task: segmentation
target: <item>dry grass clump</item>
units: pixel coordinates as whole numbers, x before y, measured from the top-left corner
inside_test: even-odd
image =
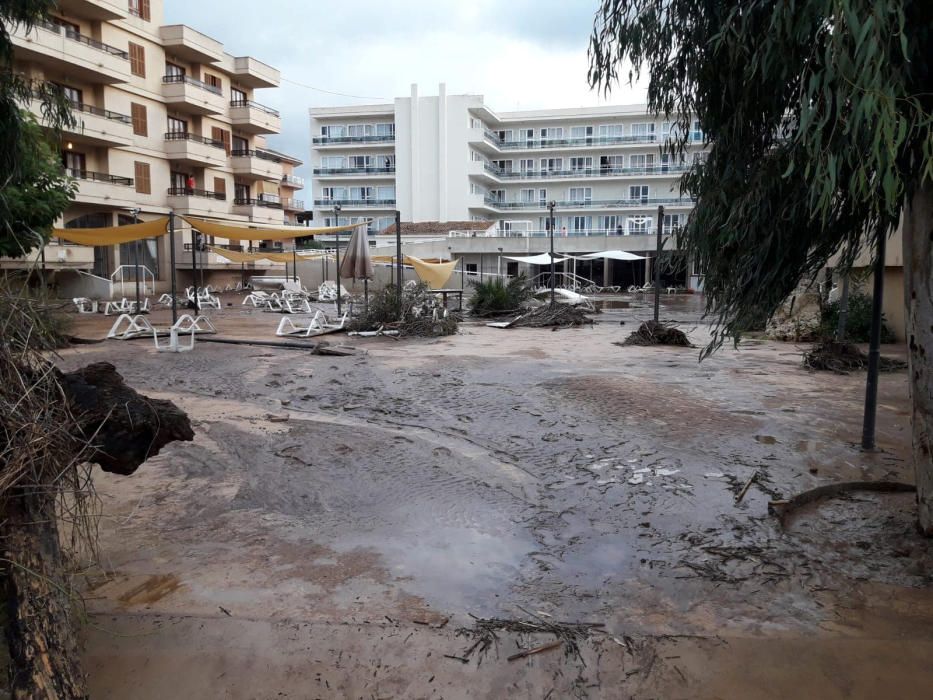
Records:
[[[564,327],[564,328],[589,324],[595,322],[587,315],[594,312],[583,308],[561,303],[552,305],[548,304],[539,306],[517,318],[511,323],[511,327]]]
[[[867,369],[868,365],[868,355],[860,350],[856,345],[829,339],[825,339],[815,344],[811,349],[804,354],[803,364],[806,368],[821,371],[830,371],[840,374]],[[881,356],[879,364],[880,371],[895,371],[907,368],[907,363],[900,360]]]
[[[413,286],[410,282],[402,291],[401,315],[399,313],[398,288],[391,284],[369,298],[368,307],[365,312],[351,321],[348,327],[350,331],[398,330],[399,336],[436,337],[456,334],[459,322],[458,315],[451,313],[445,313],[437,298],[423,282]]]
[[[686,347],[693,347],[685,333],[674,326],[650,320],[644,322],[623,341],[615,344],[622,346],[641,346],[662,345]]]

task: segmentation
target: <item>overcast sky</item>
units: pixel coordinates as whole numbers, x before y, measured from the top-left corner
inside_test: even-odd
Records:
[[[645,101],[644,90],[618,85],[608,100],[587,88],[587,45],[598,0],[313,0],[309,2],[279,0],[166,0],[166,23],[184,23],[222,42],[229,53],[252,56],[281,70],[281,88],[257,91],[255,100],[282,111],[283,134],[269,138],[271,146],[310,161],[308,107],[381,102],[409,94],[411,83],[418,83],[421,95],[435,95],[438,82],[446,82],[448,94],[482,94],[488,106],[497,111],[606,104],[631,104]],[[321,91],[341,92],[354,98]],[[301,172],[308,177],[307,165]]]

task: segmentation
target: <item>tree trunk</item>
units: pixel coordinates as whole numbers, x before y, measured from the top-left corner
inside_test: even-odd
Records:
[[[54,498],[31,488],[28,493],[21,491],[10,496],[5,509],[3,531],[3,550],[7,607],[7,635],[12,669],[10,686],[12,697],[21,700],[45,699],[66,700],[87,698],[85,678],[81,670],[73,611],[68,585],[63,576],[62,558],[56,523]]]
[[[919,518],[918,522],[921,532],[928,536],[933,536],[933,185],[927,181],[913,195],[905,211],[903,221],[903,236],[906,318],[910,376],[909,380],[912,408],[913,455],[916,475]]]

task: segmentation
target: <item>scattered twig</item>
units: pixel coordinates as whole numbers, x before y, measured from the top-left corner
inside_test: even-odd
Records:
[[[757,469],[745,483],[743,487],[740,491],[736,496],[734,501],[736,505],[741,503],[752,484],[757,480],[759,475],[759,471]]]
[[[562,646],[563,642],[560,641],[550,643],[532,649],[520,651],[520,652],[513,654],[506,659],[510,662],[513,661],[552,650]]]

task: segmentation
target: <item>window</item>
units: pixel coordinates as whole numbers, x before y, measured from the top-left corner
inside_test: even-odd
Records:
[[[630,156],[630,168],[634,170],[646,171],[654,167],[654,154],[635,154]]]
[[[145,54],[145,50],[143,46],[130,42],[128,44],[130,64],[131,73],[136,76],[144,78],[146,77]]]
[[[598,132],[599,137],[605,139],[617,139],[622,137],[624,133],[624,126],[621,124],[611,124],[607,125],[599,125]]]
[[[592,188],[588,187],[576,187],[569,189],[569,201],[576,203],[589,203],[592,199]]]
[[[145,105],[135,103],[131,103],[131,113],[133,132],[136,135],[147,137],[148,133],[147,110]]]
[[[636,123],[632,125],[632,136],[636,137],[640,140],[654,140],[655,127],[655,123]]]
[[[646,185],[635,185],[629,187],[629,199],[633,201],[639,201],[642,203],[647,203],[649,196],[649,187]]]
[[[346,127],[342,125],[323,125],[321,128],[321,132],[322,136],[330,138],[340,138],[346,136]]]
[[[78,105],[83,104],[83,92],[79,89],[64,85],[60,85],[64,97],[72,103]]]
[[[377,198],[383,201],[394,200],[396,196],[396,191],[394,186],[380,186],[376,188]]]
[[[86,178],[86,157],[84,153],[72,151],[65,151],[63,154],[63,164],[69,175],[78,178]]]
[[[322,187],[322,198],[326,200],[341,200],[346,199],[346,187]]]
[[[693,141],[703,141],[704,135],[700,125],[700,120],[693,120],[690,138]]]
[[[599,216],[598,219],[598,227],[600,230],[609,234],[621,233],[621,227],[619,221],[619,217],[615,215]]]
[[[180,133],[188,133],[188,126],[186,121],[184,120],[169,116],[167,119],[168,132],[173,134]]]
[[[571,230],[577,233],[587,233],[592,227],[592,216],[573,216],[571,219]]]
[[[229,155],[231,151],[231,134],[229,130],[222,129],[218,127],[211,127],[211,137],[214,141],[222,143],[227,154]]]
[[[609,173],[616,173],[621,172],[624,168],[624,155],[616,155],[612,156],[600,156],[600,170]]]
[[[505,191],[500,189],[494,190],[489,190],[489,197],[492,201],[497,202],[501,202],[505,201]]]
[[[533,174],[535,171],[535,163],[534,159],[521,159],[519,162],[520,172],[527,174]]]
[[[151,194],[151,179],[150,166],[147,162],[134,161],[135,192],[142,194]]]
[[[492,160],[492,165],[496,168],[502,173],[512,173],[513,161],[511,160]]]
[[[670,233],[682,226],[682,214],[665,214],[663,222],[664,230],[665,233]]]
[[[247,104],[248,100],[247,93],[244,91],[234,87],[231,87],[231,101],[233,104],[233,106],[243,106]]]
[[[591,144],[593,133],[593,126],[574,126],[570,128],[570,135],[573,140],[583,140]]]
[[[543,207],[547,207],[547,190],[543,188],[538,190],[538,198],[539,206]]]
[[[540,129],[540,137],[542,141],[547,140],[558,140],[563,138],[563,127],[550,127]]]
[[[150,21],[151,17],[150,6],[150,0],[129,0],[128,5],[129,13],[146,21]]]
[[[357,125],[350,125],[348,128],[348,136],[353,137],[366,137],[373,136],[375,132],[373,124],[359,124]]]
[[[572,172],[584,172],[592,169],[593,163],[593,157],[572,157],[570,160],[570,168]]]
[[[342,169],[346,167],[345,156],[322,156],[321,161],[321,167],[324,169]]]
[[[652,218],[643,216],[628,217],[627,228],[627,232],[630,234],[645,234],[650,232]]]
[[[250,188],[248,184],[244,183],[235,182],[234,189],[234,195],[235,201],[238,200],[240,201],[249,200],[251,195]]]
[[[187,189],[187,174],[179,171],[170,171],[170,180],[171,188],[177,192],[181,191],[182,192]]]
[[[375,125],[375,132],[377,136],[395,136],[395,127],[394,123],[380,123]]]
[[[361,186],[357,187],[355,186],[349,188],[349,200],[367,200],[375,198],[375,188],[368,186]]]
[[[234,152],[239,153],[246,153],[249,149],[249,143],[247,139],[240,136],[234,135],[232,139],[232,148]]]
[[[506,130],[499,130],[495,132],[499,141],[502,142],[509,142],[513,140],[513,130],[510,129]]]
[[[519,196],[518,201],[525,203],[531,204],[535,202],[535,196],[536,192],[534,188],[528,189],[521,189],[519,192]]]
[[[217,198],[226,198],[226,182],[225,178],[221,177],[213,177],[213,190],[216,194],[221,196]]]
[[[471,182],[470,185],[470,190],[471,194],[476,195],[485,195],[485,189],[481,186],[475,183]]]
[[[534,129],[522,129],[518,131],[519,135],[519,141],[524,141],[528,144],[534,143]]]
[[[541,174],[544,175],[551,173],[558,173],[562,171],[563,165],[563,158],[541,158],[540,163]]]
[[[212,74],[206,73],[204,75],[204,82],[211,87],[216,89],[219,94],[222,93],[222,82],[221,78]]]

